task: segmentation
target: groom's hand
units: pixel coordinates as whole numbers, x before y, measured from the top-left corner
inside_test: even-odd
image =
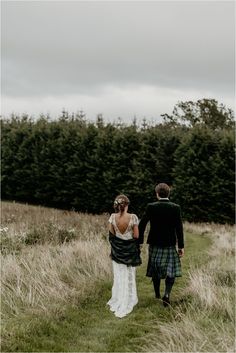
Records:
[[[183,257],[184,255],[184,248],[180,249],[178,249],[178,251],[179,257]]]

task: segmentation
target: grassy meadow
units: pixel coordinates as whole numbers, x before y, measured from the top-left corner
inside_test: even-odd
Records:
[[[1,224],[1,351],[6,352],[165,352],[235,352],[235,249],[234,228],[229,225],[184,223],[185,235],[185,255],[182,261],[183,277],[177,279],[172,291],[170,308],[164,308],[161,301],[154,298],[152,283],[145,275],[147,260],[147,245],[143,245],[142,252],[143,265],[137,268],[137,285],[139,302],[131,314],[122,319],[116,318],[105,305],[111,296],[112,278],[112,270],[109,255],[110,250],[107,233],[108,214],[96,216],[2,201]]]

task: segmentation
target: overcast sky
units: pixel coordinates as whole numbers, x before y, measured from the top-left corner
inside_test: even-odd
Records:
[[[7,116],[13,112],[21,114],[28,113],[36,117],[41,113],[48,113],[53,117],[58,117],[63,107],[70,112],[85,111],[88,119],[95,120],[97,114],[102,113],[106,121],[112,121],[119,117],[128,122],[136,116],[138,120],[144,117],[160,121],[160,114],[172,112],[174,106],[178,101],[195,100],[202,98],[214,98],[234,110],[234,47],[235,5],[234,1],[1,1],[2,25],[2,115]]]

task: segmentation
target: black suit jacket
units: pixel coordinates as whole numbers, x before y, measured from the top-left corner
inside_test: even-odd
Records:
[[[156,202],[148,204],[145,212],[139,223],[139,243],[142,244],[144,240],[144,232],[147,224],[150,220],[150,231],[148,235],[147,242],[148,244],[155,245],[159,247],[166,247],[178,245],[178,248],[184,248],[184,242],[183,227],[181,215],[181,211],[180,206],[167,200],[159,200]]]

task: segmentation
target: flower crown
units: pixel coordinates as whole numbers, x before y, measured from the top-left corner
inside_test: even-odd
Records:
[[[114,205],[117,206],[121,204],[128,204],[126,200],[122,198],[119,198],[114,201]]]

